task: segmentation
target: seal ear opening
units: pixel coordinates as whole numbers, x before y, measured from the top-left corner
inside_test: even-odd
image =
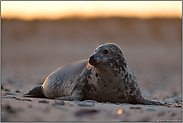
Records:
[[[29,97],[42,98],[46,98],[44,94],[43,93],[42,89],[42,85],[40,85],[35,87],[27,93],[26,93],[21,96],[25,97]]]

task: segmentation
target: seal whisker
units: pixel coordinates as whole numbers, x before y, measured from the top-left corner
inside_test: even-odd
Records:
[[[97,40],[96,41],[97,46],[95,47],[99,47],[99,44]]]

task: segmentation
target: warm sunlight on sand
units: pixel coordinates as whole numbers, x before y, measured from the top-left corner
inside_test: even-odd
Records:
[[[124,113],[123,112],[122,108],[121,110],[120,108],[117,113],[120,114]]]
[[[134,17],[141,18],[162,17],[173,17],[182,18],[182,1],[128,1],[51,1],[2,1],[1,4],[1,17],[9,19],[14,18],[27,20],[40,19],[56,19],[75,16],[83,18],[92,17],[109,17],[113,16],[122,17]]]

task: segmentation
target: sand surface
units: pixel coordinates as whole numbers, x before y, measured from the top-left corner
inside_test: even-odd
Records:
[[[182,93],[181,72],[181,19],[152,19],[144,20],[133,18],[98,18],[85,20],[75,19],[65,19],[54,21],[41,21],[37,20],[33,21],[7,20],[2,20],[2,37],[1,44],[2,62],[1,103],[1,121],[155,121],[173,121],[180,122],[182,119],[182,102],[181,98],[176,98]],[[170,107],[121,104],[99,103],[92,103],[94,106],[80,106],[76,103],[72,101],[64,101],[64,102],[47,99],[25,98],[19,97],[23,94],[35,86],[43,83],[45,78],[53,71],[62,66],[71,62],[86,59],[92,54],[97,46],[97,41],[100,45],[109,41],[118,44],[121,48],[130,67],[134,73],[141,90],[145,98],[152,100],[156,100],[169,103]],[[16,92],[20,95],[8,95],[9,90],[11,92]],[[118,110],[123,111],[122,114],[118,114]],[[169,101],[173,98],[173,102]],[[43,102],[38,102],[43,100]]]

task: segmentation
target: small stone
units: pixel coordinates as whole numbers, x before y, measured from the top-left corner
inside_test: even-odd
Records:
[[[178,95],[174,97],[174,101],[177,102],[181,102],[182,100],[182,95]]]
[[[23,99],[23,101],[31,101],[33,100],[27,99]]]
[[[12,92],[6,92],[6,94],[11,95],[18,95],[18,93]]]
[[[51,101],[53,104],[53,105],[57,105],[55,104],[60,105],[65,105],[64,101],[63,100],[57,101],[53,101],[55,100]]]
[[[106,104],[113,104],[110,102],[106,102]]]
[[[4,107],[6,110],[7,111],[10,113],[14,113],[17,112],[13,109],[15,108],[13,108],[9,105],[5,105]]]
[[[17,98],[13,96],[3,96],[0,98],[6,98],[10,99],[13,98]]]
[[[171,101],[171,103],[176,102],[177,102],[177,103],[182,101],[182,96],[180,95],[178,95],[172,98],[170,98],[166,101],[170,103]]]
[[[159,109],[155,107],[147,107],[146,110],[153,111],[157,111]]]
[[[99,112],[97,111],[99,110],[91,109],[82,109],[76,112],[75,113],[76,116],[80,116],[91,115]]]
[[[80,101],[74,101],[77,105],[82,106],[94,106],[94,104],[92,103]]]
[[[173,102],[174,102],[174,98],[169,98],[167,101],[168,103]]]
[[[9,89],[5,89],[5,91],[11,91]]]
[[[61,102],[54,101],[50,101],[54,104],[51,105],[55,108],[57,108],[62,109],[63,105],[65,105],[64,101],[62,99]]]
[[[48,101],[44,100],[40,100],[39,103],[50,103]]]
[[[59,103],[61,105],[65,105],[64,101],[62,100],[58,101],[60,102],[56,102]]]
[[[86,100],[83,102],[87,102],[98,103],[97,101],[93,100]]]
[[[141,109],[141,107],[130,107],[130,109]]]
[[[173,117],[177,114],[175,113],[173,113],[169,116],[172,117]]]
[[[20,93],[20,91],[18,90],[14,91],[17,93]]]
[[[182,105],[177,103],[173,106],[176,108],[181,108],[182,106]]]
[[[21,99],[16,97],[16,100],[23,100]]]
[[[116,105],[120,105],[122,103],[117,103],[119,102],[115,103]]]

